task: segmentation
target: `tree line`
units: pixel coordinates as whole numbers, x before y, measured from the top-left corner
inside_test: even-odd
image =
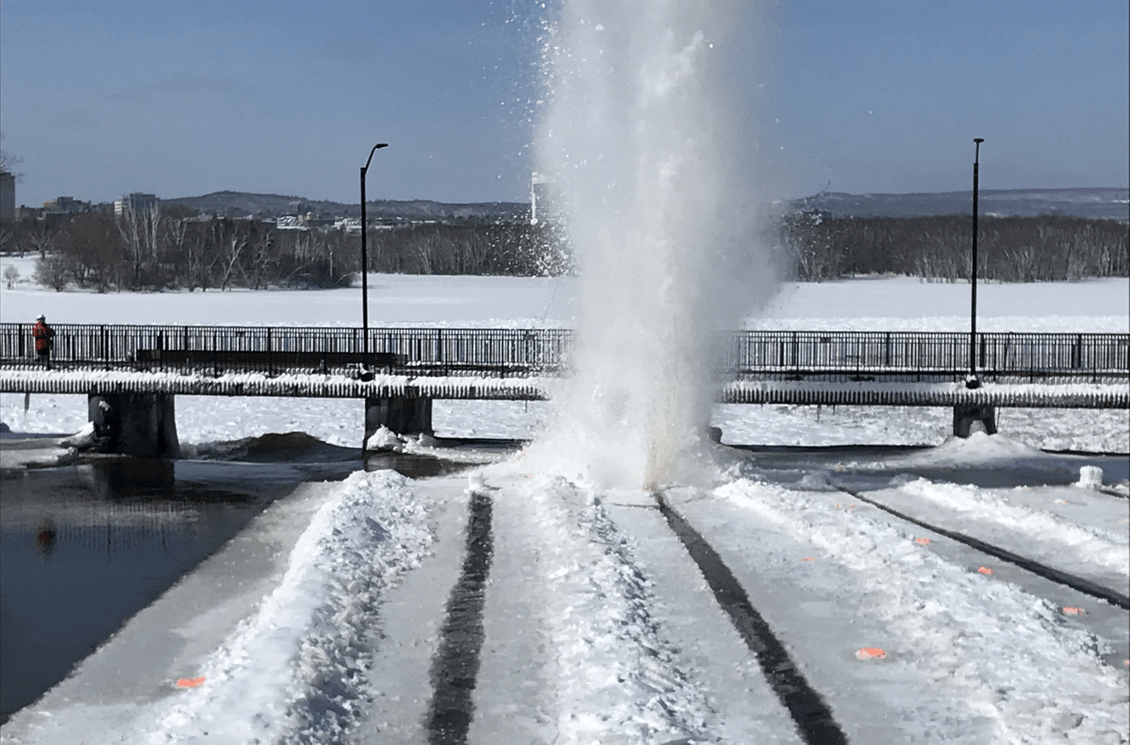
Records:
[[[898,218],[861,218],[829,217],[818,214],[793,215],[780,223],[777,239],[792,263],[796,278],[806,281],[822,281],[846,276],[888,273],[920,277],[928,281],[951,282],[970,278],[972,247],[972,218],[960,215]],[[1089,277],[1130,277],[1130,253],[1127,224],[1118,221],[1054,215],[1030,217],[981,217],[978,222],[978,277],[1005,282],[1074,281]]]
[[[37,253],[37,282],[61,291],[71,286],[96,291],[261,289],[266,287],[325,288],[349,285],[359,270],[361,234],[355,230],[284,230],[262,222],[227,218],[200,218],[182,207],[156,207],[150,210],[80,214],[63,223],[32,221],[5,224],[0,232],[4,253]],[[965,280],[970,276],[971,224],[969,217],[846,218],[811,213],[790,215],[777,221],[749,243],[769,244],[769,252],[784,274],[803,281],[821,281],[856,275],[899,274],[946,282]],[[367,234],[368,270],[381,273],[540,276],[572,273],[576,268],[565,238],[552,224],[462,219],[444,222],[371,226]],[[978,234],[978,277],[1004,282],[1069,281],[1092,277],[1130,276],[1127,224],[1117,221],[1050,215],[1035,217],[981,217]]]
[[[3,252],[38,254],[36,281],[60,291],[72,286],[96,291],[261,289],[266,287],[327,288],[349,285],[360,269],[361,239],[359,230],[287,230],[254,220],[197,217],[175,207],[164,209],[159,204],[151,209],[136,211],[127,209],[119,217],[106,213],[77,214],[61,225],[37,220],[3,226]],[[468,219],[442,223],[405,224],[370,227],[367,236],[368,269],[372,272],[419,274],[540,275],[562,273],[567,270],[547,228],[521,222],[486,222]]]

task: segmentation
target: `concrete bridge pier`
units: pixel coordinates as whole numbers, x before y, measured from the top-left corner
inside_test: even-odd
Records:
[[[433,399],[422,397],[366,397],[365,402],[365,429],[364,442],[368,442],[369,438],[382,426],[397,434],[404,435],[433,434],[432,415],[432,407]]]
[[[176,430],[174,396],[170,394],[124,393],[120,394],[89,394],[88,399],[88,420],[94,424],[95,435],[103,452],[115,453],[143,457],[176,457],[179,453],[179,442]]]
[[[996,417],[996,407],[992,405],[978,404],[966,404],[954,406],[953,432],[956,437],[968,438],[973,431],[979,431],[983,429],[988,435],[997,434]]]

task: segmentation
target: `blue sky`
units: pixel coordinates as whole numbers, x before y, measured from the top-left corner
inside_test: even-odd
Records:
[[[16,161],[18,203],[34,205],[61,195],[108,202],[129,191],[149,191],[169,199],[227,189],[353,202],[358,194],[358,170],[376,141],[391,144],[375,156],[366,187],[369,197],[460,202],[527,199],[541,3],[524,0],[147,0],[4,0],[0,13],[0,147]],[[755,136],[778,153],[790,197],[829,189],[856,193],[960,190],[970,188],[974,136],[987,139],[981,150],[981,188],[1127,186],[1130,175],[1130,13],[1125,0],[782,0],[770,3],[771,47],[762,57],[766,69],[746,78],[771,80]]]

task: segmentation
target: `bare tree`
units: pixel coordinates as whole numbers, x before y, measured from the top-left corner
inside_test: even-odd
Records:
[[[241,264],[244,252],[248,245],[248,238],[241,225],[225,219],[218,222],[214,231],[219,239],[215,243],[222,248],[222,252],[217,261],[220,270],[219,287],[221,291],[226,290],[237,275],[243,273]]]

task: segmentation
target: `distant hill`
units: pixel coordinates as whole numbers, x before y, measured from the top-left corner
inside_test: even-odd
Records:
[[[1130,221],[1130,188],[1074,188],[1060,189],[982,190],[979,194],[979,213],[988,216],[1031,216],[1049,214]],[[821,211],[836,217],[906,217],[971,213],[972,196],[970,191],[894,194],[855,194],[827,192],[793,201],[791,206],[798,211]],[[221,215],[270,217],[307,212],[329,216],[359,216],[360,206],[295,196],[221,191],[195,197],[185,197],[163,200],[165,204],[182,205],[201,212]],[[398,219],[414,221],[443,221],[473,218],[489,221],[525,219],[529,214],[529,204],[522,202],[494,202],[455,204],[424,200],[373,200],[367,205],[367,214],[374,219]]]
[[[206,213],[237,216],[275,217],[283,215],[310,212],[330,216],[360,216],[359,203],[347,204],[295,196],[221,191],[195,197],[184,197],[162,200],[163,204],[180,205]],[[451,204],[425,200],[372,200],[367,203],[367,215],[374,219],[447,220],[463,218],[477,218],[490,220],[521,219],[528,217],[529,205],[525,203],[493,202],[462,204]]]
[[[1050,214],[1123,221],[1130,221],[1130,188],[1074,188],[1067,189],[978,190],[978,210],[980,215],[1013,216],[1032,216]],[[904,217],[963,214],[972,214],[972,189],[958,192],[858,195],[835,192],[827,192],[794,201],[793,206],[799,210],[818,210],[836,217]]]

